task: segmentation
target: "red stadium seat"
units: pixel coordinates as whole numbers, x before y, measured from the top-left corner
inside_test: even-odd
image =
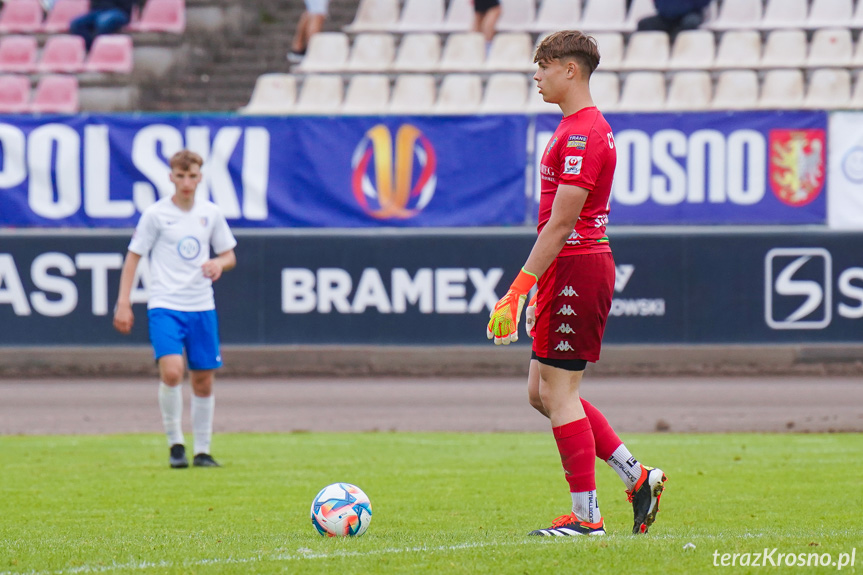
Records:
[[[61,34],[53,36],[48,38],[42,52],[42,55],[37,68],[39,72],[50,72],[73,73],[81,72],[84,68],[84,62],[86,54],[85,41],[81,36]]]
[[[7,36],[0,39],[0,72],[10,73],[29,73],[35,70],[38,47],[36,38],[31,36]]]
[[[41,6],[37,0],[14,0],[5,3],[0,11],[0,33],[34,33],[39,31],[42,25],[43,13]]]
[[[0,77],[0,113],[24,113],[29,111],[29,104],[31,89],[29,77],[18,75],[4,75]]]
[[[40,78],[30,109],[34,113],[77,113],[79,109],[78,86],[78,80],[76,76],[56,75],[47,75]]]
[[[68,31],[70,23],[78,17],[87,13],[89,9],[89,0],[58,0],[56,4],[52,7],[43,24],[42,31],[48,33],[60,33]]]
[[[139,21],[129,25],[128,30],[142,32],[166,32],[180,34],[185,31],[186,17],[185,0],[148,0],[144,6]]]
[[[84,68],[88,72],[108,72],[124,74],[131,74],[133,67],[133,46],[131,36],[118,34],[116,35],[100,35],[95,38]]]

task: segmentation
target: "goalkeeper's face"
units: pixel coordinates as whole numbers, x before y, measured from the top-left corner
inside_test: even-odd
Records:
[[[571,82],[577,73],[577,66],[573,60],[551,59],[553,60],[541,60],[537,63],[538,67],[536,72],[533,77],[541,94],[545,102],[554,103],[559,103],[563,98]]]

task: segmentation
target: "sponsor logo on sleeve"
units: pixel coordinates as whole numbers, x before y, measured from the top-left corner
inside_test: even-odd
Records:
[[[583,135],[570,135],[568,139],[567,146],[569,148],[574,148],[578,150],[585,150],[587,145],[587,137]]]
[[[579,175],[581,171],[583,159],[583,156],[566,156],[565,160],[563,173],[571,175]]]

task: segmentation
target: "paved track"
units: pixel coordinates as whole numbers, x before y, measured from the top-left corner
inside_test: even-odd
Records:
[[[381,379],[309,379],[221,378],[216,382],[216,432],[262,431],[359,431],[372,430],[485,432],[492,431],[547,431],[547,421],[527,405],[523,378],[467,379],[403,378]],[[583,383],[583,395],[598,406],[619,432],[675,431],[696,432],[763,431],[863,431],[863,382],[858,378],[799,377],[725,378],[629,378],[593,377]],[[156,401],[156,383],[151,379],[61,380],[23,380],[0,380],[0,434],[92,434],[161,431],[161,424]],[[185,427],[190,427],[188,415],[189,386],[185,384],[186,402]]]

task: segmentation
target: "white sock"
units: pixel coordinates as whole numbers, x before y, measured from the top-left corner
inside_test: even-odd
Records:
[[[204,453],[209,454],[212,434],[215,400],[213,395],[206,397],[199,397],[192,394],[191,414],[194,437],[194,455]]]
[[[621,444],[614,452],[607,462],[617,473],[626,486],[627,490],[632,490],[641,475],[641,465],[631,454],[624,444]]]
[[[176,444],[184,444],[184,438],[182,430],[182,424],[183,402],[182,389],[180,385],[172,387],[160,382],[158,394],[158,400],[162,416],[163,424],[169,446]]]
[[[582,492],[571,492],[572,502],[572,508],[573,512],[580,521],[584,521],[590,523],[596,523],[600,521],[602,517],[598,505],[596,490]]]

